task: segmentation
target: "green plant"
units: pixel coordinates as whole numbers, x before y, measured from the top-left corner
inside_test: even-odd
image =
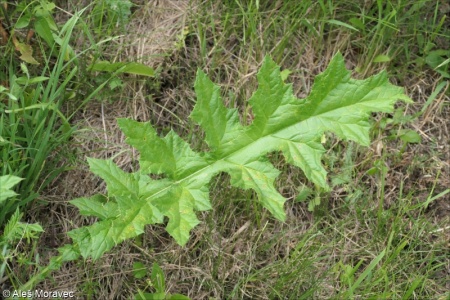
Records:
[[[420,65],[427,64],[431,68],[438,73],[444,78],[449,79],[450,77],[450,50],[440,49],[425,52],[424,57],[420,57],[415,61]]]
[[[392,112],[392,105],[399,99],[408,100],[401,89],[388,83],[385,72],[363,81],[352,80],[346,69],[341,55],[336,55],[325,72],[317,77],[310,97],[301,100],[294,97],[290,86],[284,83],[274,62],[267,57],[258,75],[259,88],[249,101],[255,115],[253,122],[250,126],[241,126],[236,110],[227,109],[223,104],[217,87],[202,72],[198,72],[196,83],[197,103],[191,115],[192,119],[201,125],[206,134],[205,139],[211,151],[199,154],[191,150],[188,144],[172,131],[164,138],[160,138],[150,124],[120,118],[119,125],[127,137],[127,142],[140,151],[140,170],[132,174],[125,173],[110,160],[89,159],[91,170],[106,181],[109,193],[108,197],[97,195],[91,198],[81,198],[72,201],[83,215],[93,215],[99,217],[100,221],[91,226],[73,230],[69,234],[78,246],[82,256],[97,258],[116,244],[141,233],[144,225],[163,222],[163,216],[169,217],[167,230],[181,246],[187,242],[190,230],[199,223],[193,210],[206,210],[210,208],[207,185],[213,176],[220,172],[230,173],[232,185],[245,189],[253,189],[258,196],[259,202],[279,220],[285,220],[283,205],[285,200],[276,190],[273,183],[279,172],[264,157],[270,151],[282,151],[288,162],[301,168],[308,179],[318,186],[327,189],[326,172],[320,161],[324,149],[319,141],[325,131],[331,131],[341,138],[353,140],[363,145],[369,145],[367,116],[372,111]],[[166,178],[154,181],[146,174],[164,174]]]
[[[317,77],[310,95],[305,99],[298,99],[292,93],[292,85],[284,83],[279,68],[270,58],[266,57],[258,75],[259,88],[248,102],[253,106],[254,120],[250,126],[241,125],[236,109],[227,109],[222,102],[219,88],[210,81],[202,71],[198,71],[195,87],[198,100],[190,117],[204,129],[210,152],[196,153],[173,130],[162,139],[149,123],[142,123],[126,119],[119,119],[119,125],[127,137],[127,142],[140,151],[140,170],[134,173],[126,173],[110,160],[88,159],[91,171],[105,180],[109,194],[76,199],[71,202],[79,208],[82,215],[96,216],[100,220],[92,225],[72,230],[68,234],[74,243],[59,248],[60,255],[53,258],[49,266],[33,279],[30,284],[48,272],[58,268],[63,261],[72,260],[82,257],[97,259],[117,244],[143,233],[145,224],[163,223],[165,215],[169,218],[167,230],[181,246],[188,242],[190,230],[199,223],[194,210],[200,211],[210,209],[208,184],[212,177],[220,172],[228,172],[231,177],[231,184],[239,188],[254,190],[261,205],[268,209],[276,218],[283,221],[285,217],[283,206],[286,199],[274,188],[274,181],[279,173],[264,156],[271,151],[281,151],[288,162],[302,169],[308,179],[321,189],[328,189],[325,168],[320,164],[324,149],[320,141],[325,131],[334,132],[338,137],[355,141],[363,145],[370,144],[368,115],[373,111],[391,112],[396,100],[410,101],[399,87],[389,84],[385,71],[365,80],[354,80],[346,69],[341,55],[337,54],[324,72]],[[162,179],[152,179],[149,174],[164,175]]]
[[[70,137],[75,128],[70,125],[69,120],[71,116],[67,117],[61,112],[61,107],[67,100],[75,98],[76,83],[84,80],[79,67],[80,57],[89,50],[108,40],[102,41],[75,55],[70,45],[73,31],[84,10],[82,10],[69,19],[61,29],[57,27],[51,15],[55,5],[47,1],[41,1],[25,7],[23,1],[18,7],[24,10],[14,27],[23,28],[31,25],[45,43],[40,43],[43,66],[33,66],[35,60],[31,55],[31,45],[19,42],[14,36],[14,30],[11,35],[17,50],[28,48],[29,53],[24,60],[25,53],[21,51],[21,61],[19,65],[13,57],[7,63],[3,57],[0,67],[6,69],[9,76],[6,86],[0,85],[0,142],[1,150],[0,175],[12,174],[25,179],[15,188],[20,194],[20,198],[0,203],[0,228],[4,223],[6,218],[18,208],[23,207],[38,197],[39,193],[67,167],[58,165],[58,154]],[[113,79],[122,73],[150,76],[154,75],[153,69],[138,63],[133,63],[97,61],[89,67],[89,72],[104,72],[108,73],[92,92],[83,95],[83,100],[77,110],[85,104]],[[7,49],[11,49],[13,45],[9,43]]]
[[[23,255],[21,255],[13,245],[18,243],[18,241],[25,239],[28,244],[32,239],[37,239],[39,235],[43,230],[41,226],[37,223],[31,224],[20,222],[23,215],[17,208],[16,210],[9,219],[4,228],[4,230],[0,236],[0,247],[1,251],[0,256],[2,262],[0,266],[0,278],[3,278],[5,272],[10,277],[14,276],[14,272],[9,264],[9,262],[21,256],[19,263],[24,264],[32,264],[31,259]],[[0,176],[0,203],[9,199],[18,195],[12,189],[15,185],[19,183],[22,179],[18,177],[10,175]]]
[[[70,52],[69,43],[73,29],[81,14],[75,14],[62,28],[57,34],[61,42],[55,61],[50,54],[43,56],[44,67],[36,72],[24,63],[20,63],[20,71],[16,70],[16,62],[12,59],[7,68],[9,87],[2,87],[0,97],[2,102],[0,119],[1,155],[0,171],[2,175],[11,174],[25,179],[15,188],[20,194],[20,198],[15,201],[6,201],[0,205],[0,227],[4,222],[7,216],[18,208],[24,206],[36,198],[39,192],[65,168],[56,166],[56,160],[49,160],[54,151],[68,140],[73,130],[60,110],[62,104],[69,97],[70,82],[77,73],[77,57],[72,57],[67,61],[66,53]],[[34,76],[32,70],[39,74]]]
[[[386,253],[386,250],[384,250],[374,259],[373,259],[369,265],[363,273],[355,280],[355,274],[361,265],[365,261],[361,259],[354,267],[350,265],[344,265],[340,261],[338,265],[342,268],[341,281],[348,286],[348,290],[343,294],[350,299],[354,298],[354,291],[357,290],[360,285],[366,278],[371,276],[371,274],[374,270],[377,264],[382,260]]]
[[[62,33],[58,27],[53,17],[54,12],[56,5],[52,2],[45,0],[38,1],[21,1],[10,9],[6,9],[7,5],[1,6],[1,11],[6,23],[10,27],[8,31],[5,30],[9,40],[9,45],[13,44],[15,50],[21,54],[20,59],[23,61],[32,65],[39,65],[41,60],[41,56],[48,55],[47,60],[51,55],[57,57],[63,49],[63,55],[66,61],[74,56],[74,51],[67,43],[63,46],[64,41]],[[41,53],[35,54],[31,40],[35,32],[44,44],[39,44]],[[4,54],[9,54],[14,51],[11,47],[7,47]],[[26,38],[22,37],[26,30]],[[8,59],[9,55],[6,55],[3,59]],[[5,62],[1,65],[7,65]],[[4,80],[7,78],[0,78]]]
[[[102,33],[102,34],[106,31],[109,36],[115,27],[120,27],[121,30],[128,22],[131,12],[131,8],[133,4],[128,0],[96,0],[93,10],[91,14],[95,28],[95,29],[98,34]]]
[[[5,176],[0,176],[0,204],[8,199],[17,195],[17,193],[12,190],[12,187],[19,183],[22,179],[18,177],[10,175],[3,175]]]
[[[107,98],[111,99],[111,95],[117,93],[117,88],[121,88],[125,85],[117,75],[124,73],[143,76],[151,77],[155,77],[155,70],[152,68],[140,63],[134,62],[120,62],[112,63],[108,61],[102,60],[97,61],[95,60],[88,66],[88,71],[93,72],[102,72],[93,77],[94,82],[98,84],[102,84],[108,82],[108,89],[104,89],[101,94],[99,98]]]
[[[427,31],[417,33],[416,40],[419,50],[418,57],[413,61],[421,67],[425,64],[438,73],[445,79],[450,78],[450,73],[449,69],[450,65],[450,52],[447,41],[448,39],[449,29],[446,25],[448,16],[445,14],[445,10],[437,1],[433,10],[433,14],[429,17],[433,26]],[[439,18],[439,11],[443,10],[444,14]],[[444,42],[439,43],[439,38],[444,40]],[[427,5],[423,1],[422,6]],[[442,47],[438,45],[442,43]]]
[[[157,263],[153,263],[152,270],[149,280],[147,282],[148,287],[155,289],[155,293],[150,293],[140,290],[138,292],[134,297],[135,300],[189,300],[190,298],[186,296],[179,294],[172,294],[166,293],[165,279],[163,271]],[[135,278],[140,279],[147,276],[147,271],[142,263],[133,263],[133,271]]]

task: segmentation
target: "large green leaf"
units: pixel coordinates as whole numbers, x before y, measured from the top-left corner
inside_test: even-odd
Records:
[[[231,184],[236,187],[255,191],[261,204],[282,222],[285,218],[284,205],[285,199],[275,188],[274,181],[280,172],[267,160],[266,153],[280,150],[288,162],[302,169],[308,179],[320,187],[327,188],[326,172],[321,163],[321,157],[324,151],[320,139],[326,130],[343,139],[353,140],[363,145],[369,145],[369,114],[373,112],[391,112],[397,100],[411,101],[404,94],[402,89],[389,83],[385,71],[363,81],[352,79],[341,55],[337,54],[330,63],[326,71],[317,77],[310,94],[306,99],[298,99],[293,94],[291,85],[284,83],[279,67],[267,56],[258,74],[258,88],[249,101],[253,109],[254,119],[251,125],[245,126],[240,123],[237,111],[225,107],[220,96],[220,89],[210,81],[202,71],[198,71],[195,87],[197,102],[191,115],[192,120],[199,124],[204,131],[210,151],[202,153],[194,152],[187,143],[172,131],[164,137],[160,137],[149,123],[142,123],[126,119],[119,119],[119,125],[127,137],[127,142],[140,151],[140,171],[131,174],[123,172],[111,161],[89,160],[92,171],[106,181],[108,189],[108,198],[77,199],[72,202],[81,209],[82,213],[99,217],[100,221],[90,226],[74,230],[70,233],[83,256],[96,258],[116,244],[143,232],[144,225],[163,222],[163,215],[168,217],[167,231],[183,246],[188,240],[190,230],[199,223],[195,211],[210,210],[208,185],[212,177],[222,171],[231,175]],[[159,180],[150,179],[150,174],[163,174],[164,178]]]

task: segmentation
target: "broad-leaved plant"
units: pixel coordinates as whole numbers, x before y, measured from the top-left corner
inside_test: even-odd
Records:
[[[173,131],[161,138],[149,122],[138,122],[128,119],[118,119],[121,130],[128,136],[126,142],[140,151],[140,170],[131,174],[120,169],[112,160],[88,159],[91,171],[106,181],[108,196],[96,195],[89,198],[81,198],[71,201],[83,215],[97,217],[99,221],[92,225],[72,230],[69,234],[73,241],[72,254],[96,259],[117,244],[143,233],[145,224],[163,223],[164,217],[168,217],[167,231],[181,246],[187,243],[191,231],[199,222],[195,212],[209,210],[211,206],[208,185],[214,175],[224,171],[231,176],[231,185],[244,189],[251,189],[255,191],[261,204],[272,213],[274,217],[281,221],[285,220],[284,204],[286,200],[275,188],[274,181],[280,173],[269,161],[265,154],[281,150],[287,162],[301,168],[308,179],[320,187],[327,188],[326,171],[321,163],[321,156],[325,152],[320,140],[324,132],[331,132],[340,138],[354,141],[362,145],[369,145],[369,115],[373,112],[392,112],[394,103],[398,100],[410,101],[401,88],[390,84],[384,71],[363,81],[352,79],[341,55],[337,54],[323,73],[317,76],[309,96],[302,100],[293,95],[292,86],[283,82],[279,67],[267,56],[258,74],[258,89],[249,100],[255,118],[249,126],[241,124],[237,110],[226,107],[221,99],[219,87],[211,82],[203,71],[198,71],[195,86],[197,102],[190,116],[205,131],[205,140],[209,147],[208,152],[197,152],[185,141]],[[151,174],[161,174],[163,179],[152,179]]]

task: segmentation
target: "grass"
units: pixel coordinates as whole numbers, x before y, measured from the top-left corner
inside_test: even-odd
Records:
[[[76,262],[65,265],[37,286],[45,290],[73,290],[83,299],[111,298],[128,299],[138,291],[155,292],[147,277],[137,279],[133,274],[133,263],[140,262],[149,270],[156,261],[165,274],[165,289],[171,293],[180,293],[195,299],[449,299],[449,214],[450,158],[448,117],[450,113],[448,70],[450,24],[446,14],[450,9],[445,2],[432,0],[366,1],[362,6],[360,1],[205,1],[181,1],[139,2],[131,11],[128,24],[116,24],[114,12],[106,19],[85,18],[85,31],[76,30],[74,44],[91,28],[93,33],[87,40],[103,40],[102,25],[109,35],[123,34],[118,43],[112,39],[97,48],[93,55],[115,61],[127,61],[130,56],[159,70],[158,78],[144,81],[133,77],[121,77],[125,87],[103,95],[98,101],[88,101],[71,115],[70,127],[77,125],[80,130],[70,134],[76,158],[71,161],[60,161],[54,149],[60,149],[69,136],[62,134],[60,116],[51,110],[28,110],[30,123],[19,123],[20,112],[2,113],[0,136],[13,137],[23,133],[23,137],[12,140],[12,145],[2,145],[2,174],[14,173],[32,182],[47,183],[46,189],[37,189],[38,183],[23,183],[16,191],[23,196],[13,204],[29,202],[26,191],[43,194],[29,206],[20,205],[30,221],[40,223],[46,231],[37,245],[18,244],[16,248],[20,255],[9,259],[9,274],[0,280],[3,289],[22,285],[37,268],[32,262],[45,263],[56,247],[68,242],[65,231],[94,221],[83,218],[67,201],[80,196],[88,196],[104,189],[102,182],[86,171],[85,156],[112,157],[126,170],[135,169],[134,156],[124,144],[114,119],[123,116],[152,121],[162,133],[172,128],[197,148],[204,147],[202,134],[187,118],[194,104],[193,83],[197,67],[205,70],[213,81],[221,84],[226,105],[240,109],[243,124],[251,122],[252,112],[245,102],[256,88],[255,73],[265,54],[269,54],[290,73],[287,81],[294,83],[294,93],[300,97],[308,95],[314,76],[324,69],[333,53],[341,50],[355,77],[363,78],[385,68],[394,82],[405,87],[415,104],[399,107],[394,115],[375,115],[372,127],[372,145],[366,148],[347,142],[337,142],[333,136],[326,136],[324,161],[333,190],[327,194],[309,185],[300,170],[284,166],[282,156],[275,152],[270,158],[282,172],[277,181],[278,190],[290,200],[286,204],[287,222],[277,222],[256,203],[252,192],[230,188],[228,175],[218,175],[211,187],[212,211],[201,214],[202,223],[194,230],[187,246],[180,248],[160,226],[151,226],[137,241],[124,243],[97,262]],[[90,91],[86,84],[92,75],[86,72],[87,79],[71,77],[68,65],[61,64],[58,74],[50,74],[53,59],[48,59],[46,70],[50,85],[39,83],[44,94],[46,90],[64,92],[59,83],[75,84],[81,92],[71,105],[78,108],[83,102],[82,95]],[[30,171],[19,173],[27,165],[19,156],[32,152],[43,157],[43,162]],[[11,62],[2,57],[1,66],[12,77],[19,74],[18,68],[8,69]],[[421,140],[401,138],[406,129],[417,132]],[[59,4],[71,13],[84,6],[80,4]],[[320,205],[310,212],[308,205],[314,199],[320,199]],[[96,1],[96,9],[107,9],[106,1]],[[5,109],[14,110],[14,102],[9,98]],[[53,173],[59,166],[70,170],[61,174]],[[29,105],[45,102],[35,97]],[[22,151],[13,151],[16,144],[20,144]],[[444,62],[439,68],[431,60]],[[46,143],[46,134],[55,143]],[[5,168],[14,162],[19,166]]]
[[[5,84],[9,87],[10,96],[3,95],[2,112],[0,120],[0,134],[3,140],[2,147],[2,175],[11,174],[25,179],[18,186],[21,196],[20,201],[7,201],[2,207],[0,215],[0,224],[4,224],[7,217],[18,208],[22,208],[38,197],[38,193],[65,169],[52,165],[52,160],[48,160],[49,156],[58,154],[56,150],[64,145],[73,130],[60,110],[65,97],[66,87],[75,74],[76,70],[76,64],[73,59],[65,63],[65,54],[68,49],[73,24],[68,23],[60,33],[63,38],[60,50],[55,61],[51,61],[50,55],[43,58],[45,64],[40,74],[34,77],[32,71],[23,63],[19,66],[13,58],[14,52],[2,58],[2,68],[9,77]],[[43,172],[44,166],[48,164],[46,171],[53,169],[49,172]]]

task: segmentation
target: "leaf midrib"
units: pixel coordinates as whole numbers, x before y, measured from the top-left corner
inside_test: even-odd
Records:
[[[208,168],[212,168],[219,163],[225,161],[229,158],[249,148],[257,142],[262,142],[260,141],[268,136],[274,136],[279,132],[287,130],[291,127],[296,125],[301,122],[304,122],[312,118],[320,118],[320,116],[327,114],[331,111],[336,110],[336,107],[332,109],[323,111],[319,114],[315,115],[311,115],[306,118],[302,120],[297,120],[290,122],[285,126],[273,132],[265,134],[242,147],[230,153],[225,156],[218,159],[212,163],[194,172],[193,173],[175,181],[170,185],[151,195],[147,200],[158,198],[158,195],[163,194],[168,190],[170,190],[174,185],[178,185],[186,181],[195,179],[196,176],[205,172]],[[360,104],[359,102],[341,106],[337,109],[341,109],[347,107]],[[304,105],[308,104],[308,97],[304,99],[299,99],[294,96],[297,101],[305,100]],[[240,139],[241,136],[246,134],[248,132],[245,130],[235,139]],[[269,150],[265,151],[266,154],[275,150],[268,147]],[[336,86],[335,89],[340,85],[348,82],[348,80],[341,83]],[[333,89],[329,91],[323,99],[325,99]],[[243,128],[246,129],[251,128],[251,124]],[[236,164],[236,163],[229,161],[226,162],[229,163]],[[205,152],[205,154],[209,154],[213,152]],[[288,122],[289,120],[285,121]]]

